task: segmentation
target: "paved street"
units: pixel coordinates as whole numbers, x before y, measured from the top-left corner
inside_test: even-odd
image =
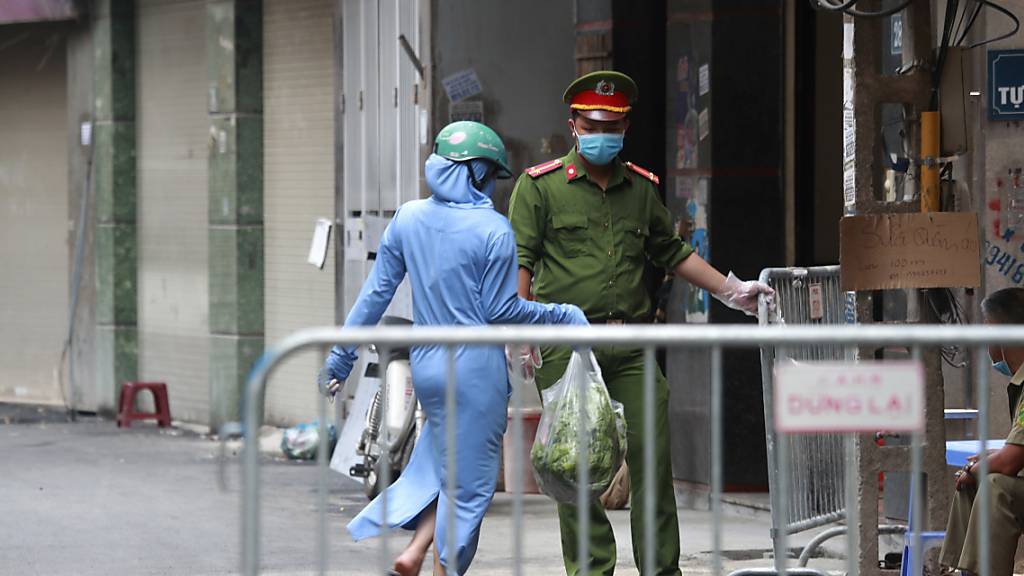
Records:
[[[73,423],[62,422],[62,414],[40,414],[22,409],[13,415],[10,407],[0,410],[0,451],[3,463],[0,492],[0,575],[205,575],[237,573],[239,554],[239,487],[237,455],[229,457],[227,491],[222,491],[217,480],[218,443],[192,432],[139,425],[129,430],[118,430],[113,422],[86,419]],[[272,574],[309,574],[314,567],[315,477],[313,466],[264,457],[263,539],[262,568]],[[331,573],[368,575],[379,558],[380,540],[355,544],[343,528],[365,501],[357,485],[332,472],[330,493]],[[553,505],[546,497],[536,496],[526,498],[524,575],[562,574],[557,524]],[[767,514],[731,507],[724,521],[725,569],[769,564],[762,556],[769,547]],[[511,574],[512,535],[511,498],[499,493],[489,513],[472,573],[491,575]],[[710,513],[680,509],[684,573],[697,574],[710,572]],[[620,574],[635,574],[629,549],[628,510],[611,513],[620,541]],[[814,559],[813,566],[840,570],[843,563],[834,559]],[[837,539],[830,550],[841,549],[843,540]],[[795,542],[806,542],[812,534],[802,534]]]

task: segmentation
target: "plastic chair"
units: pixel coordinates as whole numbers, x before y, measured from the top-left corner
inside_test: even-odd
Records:
[[[914,496],[911,491],[908,507],[908,528],[904,538],[904,548],[902,556],[900,572],[902,576],[910,576],[913,559],[912,545],[914,536],[913,517],[913,510]],[[944,414],[944,420],[968,420],[977,419],[978,411],[974,409],[945,409]],[[941,544],[945,536],[945,531],[927,531],[921,533],[921,541],[924,552],[936,545]]]
[[[908,527],[904,537],[904,546],[901,563],[900,576],[910,576],[913,559],[913,550],[914,534],[913,515],[914,495],[911,490],[909,501],[908,510]],[[943,542],[945,535],[945,531],[925,531],[920,533],[923,552],[934,546],[939,545]]]

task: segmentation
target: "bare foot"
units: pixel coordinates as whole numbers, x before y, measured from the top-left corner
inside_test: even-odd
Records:
[[[399,555],[394,564],[394,570],[402,576],[419,576],[425,557],[425,551],[421,551],[412,546],[410,546]]]

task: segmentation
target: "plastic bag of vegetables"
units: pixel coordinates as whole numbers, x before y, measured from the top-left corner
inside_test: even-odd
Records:
[[[535,477],[542,491],[559,502],[575,503],[578,495],[580,453],[584,452],[588,464],[587,493],[592,500],[597,499],[610,485],[625,456],[626,448],[626,433],[623,406],[610,398],[593,352],[589,350],[573,352],[562,379],[542,393],[543,412],[531,452],[531,456]]]

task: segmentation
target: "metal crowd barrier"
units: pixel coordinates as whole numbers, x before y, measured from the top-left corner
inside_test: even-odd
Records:
[[[783,530],[793,534],[842,520],[845,516],[845,445],[843,435],[821,433],[796,436],[790,439],[791,467],[788,471],[791,481],[792,495],[789,499],[788,522],[780,523],[777,513],[772,513],[772,533]],[[769,268],[762,271],[760,280],[775,289],[775,306],[773,310],[762,304],[758,316],[760,326],[799,325],[839,325],[845,323],[845,292],[841,290],[839,282],[839,265],[807,268]],[[846,348],[830,344],[815,343],[804,346],[788,346],[782,354],[773,344],[761,346],[762,377],[767,443],[769,490],[771,494],[779,489],[775,453],[775,435],[771,420],[772,403],[774,392],[774,369],[778,362],[842,361],[852,359]]]
[[[376,345],[384,358],[389,347],[425,345],[445,346],[527,344],[590,346],[632,346],[645,348],[644,412],[650,425],[642,432],[648,437],[653,436],[655,348],[711,349],[712,365],[711,401],[712,421],[712,574],[722,574],[722,374],[721,349],[732,348],[885,345],[911,346],[919,359],[922,348],[954,344],[974,348],[978,384],[978,433],[984,455],[988,436],[988,374],[987,345],[1024,345],[1024,326],[796,326],[762,327],[742,325],[630,325],[573,327],[562,326],[374,328],[313,328],[300,331],[269,348],[254,366],[248,378],[243,398],[242,511],[242,572],[247,575],[258,574],[261,541],[259,431],[263,421],[265,392],[269,376],[282,360],[302,350],[313,348],[326,352],[328,345]],[[775,457],[780,474],[776,489],[779,525],[788,525],[793,488],[786,473],[791,467],[790,434],[777,434]],[[328,570],[328,547],[326,511],[328,462],[326,443],[320,443],[319,461],[318,571],[322,574]],[[912,444],[912,468],[915,526],[921,527],[922,433],[914,433]],[[514,535],[513,574],[522,575],[523,494],[521,486],[514,484]],[[648,475],[645,490],[645,533],[654,536],[644,543],[643,557],[653,562],[657,543],[654,529],[654,475]],[[781,530],[775,540],[774,571],[779,574],[807,574],[807,570],[787,566],[787,531]],[[981,506],[981,576],[990,576],[988,506]],[[448,487],[454,488],[455,418],[449,416],[447,432],[449,443]],[[380,539],[379,574],[386,574],[392,563],[388,533]],[[447,404],[450,415],[458,409],[455,399],[454,356],[451,352]],[[856,538],[847,538],[848,574],[858,574]],[[919,529],[910,544],[915,552],[912,574],[921,574],[922,546]],[[320,438],[326,438],[327,402],[320,397]],[[653,442],[647,441],[644,462],[653,469]],[[986,505],[989,498],[987,482],[979,482],[979,500]],[[521,444],[513,452],[513,470],[521,470]],[[846,467],[846,487],[854,486],[853,467]],[[986,477],[989,463],[982,458],[979,477]],[[583,539],[580,548],[582,560],[590,556]],[[448,533],[449,549],[454,550],[452,532]],[[586,473],[586,461],[580,461],[581,475]],[[582,517],[589,507],[578,506]],[[513,431],[523,424],[515,419]],[[852,512],[847,521],[856,526]],[[449,526],[454,526],[454,514],[449,517]],[[514,398],[514,408],[522,400]]]

